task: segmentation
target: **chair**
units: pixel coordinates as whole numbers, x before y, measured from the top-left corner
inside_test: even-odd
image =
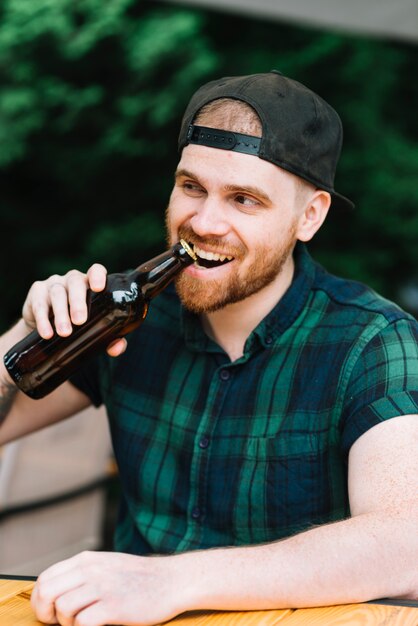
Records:
[[[96,549],[101,548],[106,489],[111,461],[111,445],[107,421],[103,409],[88,408],[71,418],[24,437],[3,447],[0,459],[0,572],[19,575],[37,575],[48,566],[86,549]]]

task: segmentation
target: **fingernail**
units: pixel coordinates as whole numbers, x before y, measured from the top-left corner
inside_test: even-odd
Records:
[[[71,333],[72,329],[71,325],[67,324],[63,324],[59,327],[61,335],[62,334],[68,335]]]
[[[54,334],[52,329],[50,328],[39,328],[38,331],[39,335],[44,339],[48,339],[52,338],[53,334]]]
[[[77,311],[72,314],[72,321],[76,324],[81,324],[85,322],[87,318],[86,314],[82,312],[78,311]]]

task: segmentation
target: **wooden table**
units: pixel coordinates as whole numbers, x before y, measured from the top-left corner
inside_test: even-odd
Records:
[[[292,610],[280,610],[237,612],[218,612],[200,611],[184,614],[169,622],[173,626],[271,626],[279,624],[281,626],[328,626],[332,625],[343,626],[418,626],[418,603],[410,602],[383,601],[374,603],[356,604],[317,608]],[[14,579],[0,576],[0,626],[38,626],[42,624],[35,618],[30,605],[30,596],[35,581],[27,579]]]

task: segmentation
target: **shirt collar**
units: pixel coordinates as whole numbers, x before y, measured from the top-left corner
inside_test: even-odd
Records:
[[[290,327],[301,313],[307,301],[315,276],[315,265],[304,244],[298,242],[294,251],[295,270],[293,279],[291,285],[273,309],[260,323],[253,332],[257,335],[264,346],[269,346]]]
[[[303,309],[306,302],[315,277],[315,265],[304,244],[298,242],[294,250],[295,270],[291,285],[274,308],[259,324],[250,335],[246,343],[245,352],[253,351],[254,347],[258,343],[265,347],[270,347],[283,332],[292,325]],[[198,315],[192,313],[182,308],[182,329],[187,347],[194,351],[218,352],[223,350],[205,334]]]

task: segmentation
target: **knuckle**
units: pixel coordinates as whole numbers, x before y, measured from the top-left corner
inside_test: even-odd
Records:
[[[85,279],[85,274],[84,274],[78,270],[74,269],[73,269],[69,271],[68,271],[66,275],[67,280],[71,282],[78,281],[81,279],[84,281]]]
[[[65,289],[64,285],[60,283],[54,282],[56,283],[51,284],[49,288],[50,295],[51,294],[63,293],[62,292],[62,290]]]
[[[72,317],[73,316],[83,316],[85,317],[87,309],[86,304],[80,301],[73,301],[72,300],[70,309]]]
[[[31,292],[34,291],[38,290],[44,286],[45,282],[46,281],[37,280],[32,283],[32,284],[29,291]]]
[[[83,550],[79,555],[79,559],[80,558],[82,564],[86,565],[90,563],[92,559],[92,552],[87,550]]]
[[[24,304],[24,308],[33,308],[33,303],[38,299],[43,297],[46,293],[47,289],[45,281],[35,281],[31,286],[27,294]]]
[[[62,276],[57,274],[53,274],[48,278],[46,282],[50,284],[52,284],[57,283],[62,281]]]
[[[56,612],[57,612],[64,617],[68,618],[71,617],[71,611],[70,611],[64,598],[60,597],[56,599],[55,604],[55,608]]]
[[[50,595],[48,592],[48,588],[43,582],[38,580],[37,585],[37,597],[38,605],[44,606],[50,603],[51,597],[50,599]]]
[[[44,313],[47,309],[48,308],[45,301],[37,300],[36,300],[32,302],[32,306],[31,306],[33,314],[35,318]]]

